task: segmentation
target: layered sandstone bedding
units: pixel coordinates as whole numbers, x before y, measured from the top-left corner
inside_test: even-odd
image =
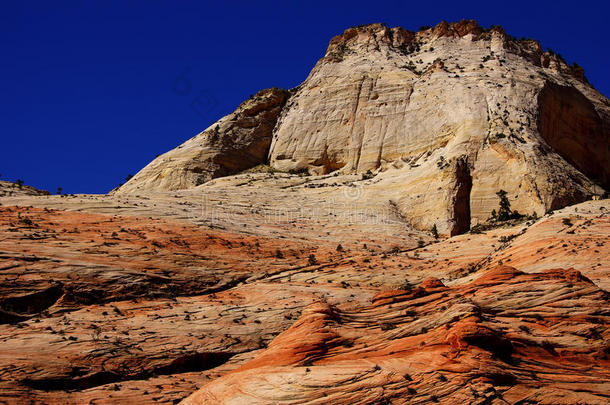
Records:
[[[401,404],[405,403],[556,404],[607,404],[610,400],[610,200],[603,198],[608,188],[610,102],[588,83],[582,70],[531,40],[513,39],[500,28],[484,29],[469,20],[414,32],[375,24],[352,28],[331,40],[327,52],[300,86],[288,91],[274,88],[261,91],[192,139],[153,160],[128,182],[107,195],[49,195],[24,185],[0,182],[0,403],[91,404]]]
[[[205,194],[189,191],[133,196],[17,197],[0,199],[0,243],[2,290],[0,337],[1,400],[12,403],[154,403],[314,403],[486,402],[499,403],[605,403],[608,399],[608,275],[610,251],[607,244],[610,227],[607,200],[586,202],[538,219],[437,241],[399,221],[364,221],[351,215],[358,206],[372,207],[363,194],[350,205],[338,202],[331,208],[294,217],[280,196],[289,192],[302,208],[319,205],[332,186],[308,188],[302,181],[325,181],[293,175],[247,174],[204,186]],[[333,176],[332,181],[342,182],[354,177]],[[270,222],[263,212],[277,212]],[[336,195],[354,196],[339,190]]]

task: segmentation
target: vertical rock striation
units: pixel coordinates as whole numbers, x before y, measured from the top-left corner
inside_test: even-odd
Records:
[[[378,195],[396,200],[403,215],[419,228],[430,229],[435,223],[442,232],[452,234],[464,232],[473,224],[487,219],[497,204],[496,191],[506,190],[514,208],[523,213],[538,214],[586,199],[592,194],[594,181],[608,188],[609,102],[586,82],[582,69],[569,65],[552,51],[544,52],[535,40],[515,40],[498,27],[484,29],[471,20],[452,24],[443,22],[432,28],[415,33],[378,24],[349,29],[331,40],[325,57],[321,59],[284,109],[272,143],[269,158],[275,168],[285,170],[306,168],[320,174],[339,169],[344,173],[378,171],[379,184],[392,185]],[[471,180],[465,183],[463,175],[467,170]],[[459,173],[444,173],[458,168]],[[463,205],[467,194],[469,207]]]
[[[351,28],[331,39],[325,56],[317,63],[305,81],[291,92],[290,98],[280,90],[265,90],[194,138],[150,163],[118,192],[186,189],[215,177],[228,175],[264,162],[280,171],[307,170],[313,174],[374,172],[376,177],[370,186],[378,198],[395,202],[400,212],[414,227],[430,230],[435,224],[441,233],[457,234],[488,218],[498,203],[496,192],[505,189],[514,209],[525,214],[539,214],[585,200],[610,185],[610,101],[588,84],[581,67],[569,65],[553,51],[543,51],[537,40],[516,40],[499,27],[481,28],[474,20],[440,24],[417,32],[375,24]]]

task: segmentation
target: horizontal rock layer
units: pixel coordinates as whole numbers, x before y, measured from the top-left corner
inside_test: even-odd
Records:
[[[214,180],[194,189],[143,196],[17,196],[0,198],[0,401],[12,404],[30,402],[51,404],[110,403],[175,403],[198,391],[191,400],[216,397],[206,403],[276,403],[280,400],[310,402],[361,402],[445,401],[477,402],[573,403],[577,396],[587,403],[603,403],[608,381],[605,343],[609,337],[607,302],[610,222],[608,200],[586,202],[538,219],[440,240],[410,228],[394,209],[366,196],[373,192],[353,175],[314,177],[268,173],[251,173]]]

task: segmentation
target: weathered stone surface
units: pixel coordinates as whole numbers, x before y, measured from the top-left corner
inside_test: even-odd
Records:
[[[26,185],[19,185],[15,183],[6,181],[0,181],[0,196],[26,196],[47,195],[51,194],[48,191],[36,189],[36,188]]]
[[[489,218],[496,204],[496,193],[502,189],[508,192],[514,209],[521,213],[541,215],[548,211],[583,201],[609,187],[610,129],[610,102],[589,85],[578,65],[571,66],[551,51],[544,52],[537,41],[512,39],[500,26],[485,30],[472,20],[442,24],[416,33],[375,23],[351,29],[331,39],[325,56],[318,62],[306,80],[296,88],[283,108],[286,94],[278,90],[261,94],[178,148],[154,160],[117,192],[121,193],[182,189],[268,161],[275,170],[286,171],[308,170],[315,174],[375,172],[378,197],[394,201],[399,212],[415,227],[428,231],[435,225],[442,234],[456,235]],[[248,118],[254,109],[257,119]]]
[[[610,384],[610,307],[610,201],[590,201],[558,209],[592,194],[592,178],[603,184],[608,180],[607,149],[608,102],[587,84],[582,71],[531,41],[514,41],[498,27],[486,31],[470,20],[454,24],[443,23],[417,33],[378,24],[351,29],[332,39],[326,56],[282,108],[287,93],[277,90],[263,91],[201,134],[152,163],[118,191],[109,195],[41,196],[18,194],[0,197],[0,403],[95,404],[223,404],[516,403],[607,403]],[[493,223],[465,231],[498,207],[497,190],[506,189],[513,209],[540,216]],[[218,178],[266,160],[280,170],[308,168],[314,175],[277,172],[268,167]],[[412,58],[415,67],[400,68]]]
[[[610,102],[590,86],[577,68],[568,65],[557,55],[542,51],[536,41],[511,39],[500,27],[485,31],[472,20],[453,24],[443,23],[415,34],[377,24],[351,29],[331,41],[325,57],[321,59],[282,112],[270,151],[271,165],[282,170],[305,168],[324,174],[339,169],[344,172],[381,171],[379,195],[392,194],[404,216],[420,229],[430,229],[435,223],[441,232],[454,234],[488,218],[495,205],[495,193],[501,189],[508,191],[514,207],[521,213],[538,214],[587,199],[594,191],[593,180],[607,188],[610,135]],[[462,180],[465,171],[472,180],[471,189],[465,192]]]
[[[601,404],[607,402],[607,387],[610,382],[607,336],[609,330],[608,295],[577,271],[557,269],[535,274],[522,273],[513,268],[501,266],[488,271],[476,280],[458,287],[448,288],[439,283],[429,283],[411,291],[396,291],[376,296],[369,306],[342,311],[321,301],[304,308],[300,319],[278,337],[257,357],[234,371],[213,381],[180,403],[186,405],[217,404],[286,404],[421,403],[438,402],[454,404],[469,403],[572,403],[579,402]]]
[[[29,401],[53,404],[174,403],[194,394],[191,403],[275,403],[299,398],[304,402],[378,402],[386,396],[424,402],[436,398],[448,403],[452,392],[462,404],[493,395],[492,402],[572,403],[578,397],[589,403],[602,403],[608,381],[605,342],[609,337],[607,302],[610,222],[608,200],[592,201],[561,210],[540,219],[439,240],[412,229],[378,200],[368,198],[370,191],[356,175],[308,176],[250,173],[218,179],[191,190],[119,196],[3,196],[0,209],[0,400],[14,405]]]
[[[243,102],[236,111],[224,117],[202,132],[176,148],[158,157],[115,191],[119,193],[128,193],[150,191],[177,190],[194,187],[216,177],[233,174],[265,162],[271,140],[272,132],[281,109],[288,96],[288,92],[274,88],[260,91],[252,98]]]

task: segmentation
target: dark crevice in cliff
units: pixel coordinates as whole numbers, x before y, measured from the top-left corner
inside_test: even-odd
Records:
[[[456,182],[454,199],[453,204],[453,217],[454,223],[453,227],[450,231],[450,235],[453,236],[467,232],[470,228],[471,215],[470,208],[470,195],[472,187],[472,179],[468,164],[468,160],[465,156],[456,161],[455,172]]]

